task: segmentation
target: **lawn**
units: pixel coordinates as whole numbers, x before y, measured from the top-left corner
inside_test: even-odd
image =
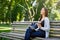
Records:
[[[11,26],[7,24],[0,24],[0,32],[10,32],[11,30]]]
[[[7,24],[0,24],[0,33],[3,32],[10,32],[11,30],[11,26]],[[10,40],[5,38],[4,38],[1,40]]]

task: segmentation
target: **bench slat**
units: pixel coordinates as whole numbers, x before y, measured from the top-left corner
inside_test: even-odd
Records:
[[[28,28],[29,26],[32,22],[24,21],[26,22],[13,22],[12,24],[13,28],[10,30],[14,31],[10,33],[0,33],[0,36],[9,38],[13,39],[11,38],[16,39],[24,39],[25,34],[24,36],[27,26]],[[51,27],[50,32],[50,37],[55,38],[60,38],[60,21],[51,21],[50,23]],[[32,21],[35,22],[37,23],[37,21]],[[39,39],[38,37],[37,39]]]

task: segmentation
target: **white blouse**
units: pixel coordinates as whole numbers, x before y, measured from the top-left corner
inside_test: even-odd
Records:
[[[44,22],[44,27],[39,28],[43,30],[46,32],[46,36],[44,37],[48,38],[49,36],[50,27],[50,23],[48,17],[45,17]]]

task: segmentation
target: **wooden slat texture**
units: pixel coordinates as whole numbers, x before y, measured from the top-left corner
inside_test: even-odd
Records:
[[[34,22],[37,23],[37,21],[29,22],[30,21],[27,21],[23,22],[15,22],[11,23],[12,25],[12,30],[11,28],[12,32],[8,33],[0,33],[0,36],[3,37],[13,39],[15,40],[16,38],[16,40],[19,39],[23,40],[25,35],[24,35],[26,31],[26,27],[27,29],[30,25],[30,24]],[[51,28],[50,29],[50,38],[60,38],[60,21],[51,21],[50,24]],[[40,38],[37,38],[33,40],[38,40],[39,39],[40,40]]]
[[[49,25],[54,26],[60,26],[60,23],[52,23]]]
[[[60,38],[60,35],[52,34],[50,34],[50,37],[55,38],[53,37],[57,38]]]
[[[51,30],[56,31],[60,31],[60,28],[51,28]]]
[[[54,31],[49,33],[51,34],[56,34],[54,35],[59,34],[60,34],[60,22],[58,21],[51,21],[50,23],[51,27],[51,31]],[[24,26],[24,23],[27,28],[32,22],[14,22],[16,23],[11,25],[14,26],[20,26],[21,27],[22,26]],[[17,32],[19,32],[19,30],[24,31],[23,34],[26,30],[17,29],[20,27],[18,27],[16,27],[18,28],[14,30]],[[37,21],[36,22],[37,24]],[[56,31],[57,31],[57,32],[56,33]]]
[[[60,26],[51,26],[51,28],[60,28]]]

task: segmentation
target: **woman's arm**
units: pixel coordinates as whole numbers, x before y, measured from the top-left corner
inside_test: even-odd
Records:
[[[41,29],[46,31],[50,30],[50,26],[49,19],[47,18],[45,18],[44,23],[44,27],[41,27]]]
[[[39,28],[35,29],[36,31],[42,27],[41,25],[41,21],[38,21],[37,25],[38,27]]]

